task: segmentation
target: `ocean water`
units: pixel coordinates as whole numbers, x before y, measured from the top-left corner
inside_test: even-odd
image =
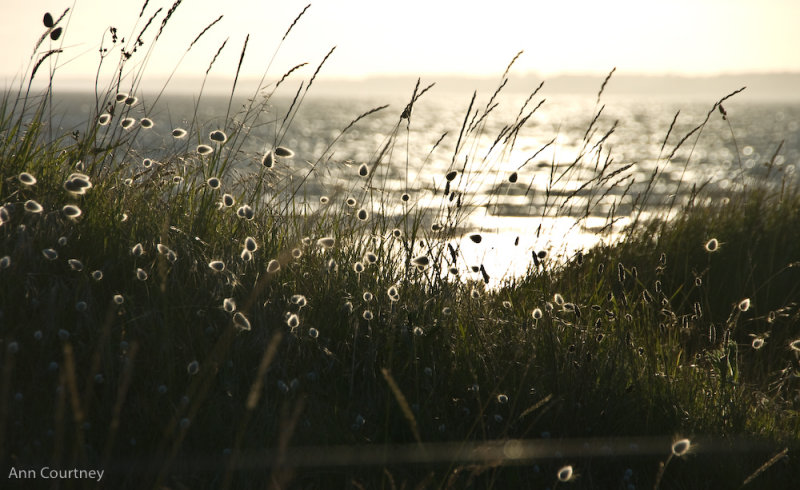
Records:
[[[319,197],[326,196],[334,206],[352,196],[372,211],[397,220],[420,209],[428,210],[427,227],[440,223],[457,224],[459,232],[480,232],[484,239],[477,245],[467,238],[456,239],[468,266],[483,264],[494,282],[528,268],[532,253],[544,249],[557,256],[568,256],[601,240],[611,241],[641,208],[643,217],[664,216],[687,202],[694,189],[703,189],[696,199],[722,199],[743,186],[767,183],[776,186],[794,178],[800,162],[800,101],[732,99],[722,104],[728,116],[714,109],[704,127],[690,135],[673,155],[673,148],[706,118],[716,100],[669,97],[608,97],[598,101],[595,96],[538,94],[526,103],[527,95],[504,95],[491,102],[499,104],[485,115],[491,94],[478,95],[468,116],[471,94],[425,93],[414,105],[409,119],[400,119],[409,96],[309,96],[287,117],[291,99],[277,96],[261,107],[261,97],[255,99],[256,111],[247,99],[235,99],[228,110],[228,97],[204,96],[198,104],[191,96],[142,97],[129,115],[153,119],[155,127],[137,132],[133,147],[137,157],[159,160],[193,150],[213,129],[233,130],[225,115],[243,124],[240,137],[230,139],[222,151],[233,152],[237,177],[261,171],[260,158],[277,144],[294,150],[294,158],[279,160],[271,171],[283,185],[273,187],[272,193],[294,192],[296,203],[312,212],[320,207]],[[94,99],[84,94],[63,94],[54,98],[53,120],[56,131],[86,131],[87,119],[98,112]],[[382,153],[381,162],[370,169],[370,180],[357,175],[360,164],[373,162]],[[191,131],[185,140],[174,140],[169,132],[177,126]],[[359,115],[388,103],[389,107],[365,117],[342,132]],[[531,112],[529,119],[508,139],[509,129]],[[448,185],[446,173],[456,169],[459,175]],[[465,118],[474,131],[460,135]],[[105,131],[115,130],[119,114]]]

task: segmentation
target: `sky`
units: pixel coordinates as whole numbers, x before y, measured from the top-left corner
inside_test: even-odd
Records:
[[[274,78],[300,62],[308,62],[301,75],[308,78],[331,47],[338,46],[321,73],[331,78],[358,78],[373,75],[414,75],[437,74],[482,76],[500,74],[518,51],[525,50],[513,67],[517,73],[535,72],[542,75],[607,73],[614,66],[618,73],[649,74],[710,75],[723,73],[800,71],[800,28],[800,0],[568,0],[556,1],[482,0],[406,0],[402,2],[367,0],[317,0],[309,8],[279,50],[267,74]],[[67,7],[72,8],[65,34],[54,46],[65,49],[57,60],[60,77],[92,79],[98,67],[100,42],[109,25],[116,26],[120,35],[129,42],[158,8],[163,8],[151,27],[142,51],[132,58],[130,68],[142,66],[146,48],[155,48],[147,61],[145,74],[156,77],[172,71],[190,43],[205,26],[220,15],[225,17],[202,37],[176,68],[179,75],[202,76],[222,41],[229,40],[212,68],[212,74],[233,76],[246,35],[250,34],[241,77],[261,77],[287,28],[308,0],[183,0],[154,47],[150,40],[173,1],[150,0],[142,18],[138,19],[144,0],[4,0],[0,29],[0,77],[6,85],[26,71],[35,43],[43,31],[42,16],[46,10],[57,16]],[[103,65],[110,70],[120,57],[114,50]]]

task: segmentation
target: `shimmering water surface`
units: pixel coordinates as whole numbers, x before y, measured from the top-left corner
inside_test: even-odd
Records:
[[[672,98],[604,98],[539,94],[525,105],[528,94],[497,97],[498,105],[482,118],[491,94],[478,95],[467,119],[476,129],[461,138],[458,154],[454,153],[470,102],[470,95],[441,94],[432,89],[415,104],[410,119],[399,119],[408,101],[408,96],[309,97],[283,122],[292,99],[272,98],[267,110],[246,118],[247,139],[231,139],[223,151],[235,151],[238,176],[261,170],[260,157],[277,144],[293,149],[295,157],[279,161],[272,171],[291,184],[284,189],[299,189],[295,204],[318,210],[320,196],[328,196],[332,206],[353,195],[374,212],[396,219],[425,207],[432,211],[425,227],[458,219],[458,229],[465,233],[480,232],[484,238],[479,245],[465,237],[458,240],[468,265],[484,264],[493,282],[529,267],[532,251],[546,250],[555,255],[568,255],[603,240],[611,240],[640,207],[645,217],[665,214],[674,201],[673,211],[688,200],[693,187],[703,187],[702,199],[722,199],[731,191],[764,180],[776,184],[793,178],[800,161],[800,102],[730,100],[723,103],[727,119],[716,109],[705,126],[686,140],[671,159],[666,159],[680,140],[703,121],[716,101]],[[156,127],[139,133],[133,147],[144,157],[160,159],[207,142],[210,130],[223,128],[228,106],[227,97],[204,96],[197,106],[197,126],[192,125],[196,106],[192,97],[164,96],[159,101],[143,96],[131,116],[152,118]],[[56,119],[63,130],[85,130],[87,115],[95,111],[93,99],[81,95],[57,96],[54,112],[65,116]],[[372,162],[385,147],[384,155],[367,180],[358,175],[359,164]],[[498,138],[544,100],[512,139]],[[386,103],[389,107],[366,117],[342,134],[342,130],[358,115]],[[235,100],[229,113],[241,121],[246,100]],[[185,140],[174,140],[169,132],[177,126],[191,131]],[[446,175],[451,169],[460,171],[445,196]],[[678,110],[679,114],[665,144],[665,138]],[[411,198],[406,203],[400,199],[405,192]],[[648,199],[641,207],[646,190]]]

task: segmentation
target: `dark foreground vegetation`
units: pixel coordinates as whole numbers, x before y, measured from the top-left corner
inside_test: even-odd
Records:
[[[456,245],[469,209],[469,180],[487,176],[459,165],[483,136],[481,122],[491,110],[469,107],[456,148],[440,208],[424,208],[381,186],[380,176],[425,89],[418,86],[389,138],[357,173],[347,195],[307,196],[302,183],[331,163],[322,157],[308,162],[305,178],[287,171],[294,153],[280,141],[292,117],[269,116],[269,99],[287,77],[277,77],[217,129],[193,120],[187,128],[169,128],[151,119],[135,92],[141,72],[123,76],[127,62],[139,54],[115,41],[110,52],[120,51],[119,76],[97,91],[98,101],[85,126],[73,134],[54,134],[49,104],[52,86],[35,95],[27,87],[58,48],[42,49],[18,92],[5,95],[0,110],[0,455],[4,479],[10,468],[103,468],[105,488],[792,488],[800,471],[796,454],[800,429],[800,194],[795,183],[766,176],[708,200],[700,189],[681,195],[674,218],[635,221],[613,245],[599,246],[563,259],[535,256],[527,273],[486,289],[480,272],[468,274]],[[263,153],[243,156],[239,150],[264,116],[271,133]],[[174,8],[151,23],[138,19],[147,50],[166,26]],[[610,164],[588,182],[595,195],[605,195],[617,168]],[[535,109],[532,103],[510,125],[502,146],[509,147]],[[166,135],[164,148],[141,146],[149,131]],[[96,481],[62,480],[61,488],[94,488]],[[587,130],[586,147],[601,146],[607,136]],[[1,486],[33,488],[46,483],[11,479]],[[678,140],[670,156],[699,132]],[[299,107],[305,93],[300,90],[291,106]]]

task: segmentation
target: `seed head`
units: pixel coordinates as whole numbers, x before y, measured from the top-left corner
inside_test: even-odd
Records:
[[[176,128],[171,131],[171,135],[176,139],[180,139],[184,138],[187,134],[187,131],[181,128]]]
[[[319,198],[319,202],[323,205],[327,205],[329,202],[329,197],[327,196],[322,196]]]
[[[144,270],[140,268],[136,268],[136,276],[139,281],[146,281],[148,278],[148,273]]]
[[[364,257],[365,261],[369,263],[370,264],[374,264],[376,263],[378,258],[376,254],[372,252],[367,252]]]
[[[252,220],[255,214],[253,209],[248,205],[245,204],[238,208],[236,213],[238,217],[248,220]]]
[[[363,311],[362,316],[365,320],[370,321],[374,318],[373,313],[372,314],[371,310],[364,310],[364,313]]]
[[[362,221],[366,221],[368,219],[369,215],[368,211],[364,208],[362,208],[358,210],[357,215],[358,219]]]
[[[196,375],[199,371],[199,362],[195,360],[194,360],[187,365],[187,372],[191,375]]]
[[[24,203],[24,207],[25,211],[35,214],[41,213],[43,211],[43,207],[35,200],[29,200]]]
[[[129,94],[122,92],[116,94],[115,99],[116,102],[122,102],[126,100],[129,96]]]
[[[392,236],[395,238],[399,238],[402,236],[402,232],[400,229],[396,228],[392,230]]]
[[[221,182],[219,178],[215,177],[212,177],[207,180],[207,184],[210,188],[215,190],[220,188],[221,186]]]
[[[300,294],[295,294],[290,298],[290,302],[294,304],[299,306],[301,308],[307,305],[307,300],[305,296]]]
[[[497,397],[497,399],[498,403],[502,404],[506,404],[508,401],[508,396],[504,394],[499,394]]]
[[[224,271],[225,267],[225,263],[219,260],[214,260],[208,263],[209,268],[210,268],[216,272],[220,272]]]
[[[101,126],[105,126],[109,124],[112,118],[111,114],[106,113],[102,114],[98,117],[98,124]]]
[[[364,272],[365,268],[363,264],[360,262],[355,262],[353,266],[353,270],[357,273],[359,274],[363,272]]]
[[[211,154],[214,151],[212,147],[208,145],[204,144],[201,144],[197,146],[196,150],[199,155],[204,156]]]
[[[77,218],[82,214],[82,210],[76,205],[69,204],[62,207],[62,214],[66,217],[73,220]]]
[[[245,240],[245,249],[251,252],[255,252],[257,250],[258,246],[256,240],[252,237],[247,237]]]
[[[390,300],[390,301],[395,302],[399,300],[399,294],[398,290],[396,286],[392,286],[387,290],[387,294]]]
[[[124,99],[124,103],[129,106],[133,106],[137,104],[138,102],[138,98],[134,96],[128,96]]]
[[[209,135],[209,139],[214,142],[220,144],[224,144],[227,140],[227,136],[223,131],[219,130],[213,130]]]
[[[417,326],[412,330],[413,335],[418,337],[424,335],[424,331],[421,327]]]
[[[275,161],[274,156],[272,152],[267,152],[262,159],[261,162],[264,167],[268,169],[273,167]]]
[[[58,254],[56,250],[52,248],[47,248],[42,250],[42,253],[44,257],[48,260],[55,260],[58,258]]]
[[[673,443],[671,449],[674,456],[680,457],[686,454],[690,450],[691,444],[689,439],[684,438],[677,441]]]
[[[428,256],[424,255],[420,255],[412,259],[411,262],[414,265],[418,267],[426,267],[430,264],[430,260]]]
[[[76,259],[68,259],[68,264],[71,270],[78,272],[82,271],[84,267],[83,264],[80,260]]]
[[[533,319],[538,320],[542,318],[543,316],[542,310],[540,308],[536,308],[532,311],[532,315]]]
[[[32,186],[36,184],[37,180],[33,175],[27,172],[23,172],[18,175],[18,178],[19,182],[26,186]]]
[[[298,315],[293,313],[287,318],[287,325],[291,328],[293,329],[298,327],[300,323],[300,321]]]
[[[365,302],[371,302],[373,298],[374,297],[372,293],[368,291],[367,291],[365,292],[364,292],[362,297]]]
[[[224,207],[231,207],[235,204],[235,200],[233,196],[227,193],[222,196],[222,198],[221,202]]]
[[[290,158],[294,156],[294,152],[291,150],[287,148],[280,146],[279,146],[274,149],[274,154],[278,157],[286,158]]]
[[[140,243],[136,243],[131,249],[130,253],[134,256],[142,256],[144,253],[144,249],[142,244]]]
[[[760,337],[755,337],[752,341],[751,345],[754,350],[758,350],[762,348],[764,346],[765,342],[764,338]]]
[[[135,124],[137,120],[131,117],[125,117],[127,118],[123,118],[120,122],[120,125],[123,129],[128,130],[132,128]]]
[[[240,258],[245,261],[251,261],[253,257],[252,252],[246,249],[243,249],[240,255]]]
[[[117,294],[113,296],[113,302],[117,305],[122,305],[124,302],[124,298],[122,295],[118,294]]]
[[[100,270],[96,270],[91,273],[91,275],[92,279],[96,281],[101,281],[103,278],[103,272]]]
[[[790,349],[796,352],[800,352],[800,339],[797,339],[789,343],[789,345]]]
[[[270,273],[275,273],[279,271],[281,267],[280,262],[277,260],[274,259],[270,260],[267,266],[267,272]]]
[[[335,243],[335,239],[332,237],[324,237],[317,240],[317,245],[325,249],[331,248],[333,247]]]
[[[714,252],[718,250],[719,248],[719,241],[715,238],[711,238],[704,246],[705,250],[708,252]]]
[[[236,303],[234,299],[232,298],[225,298],[223,301],[223,308],[226,312],[231,313],[235,311],[236,309]]]
[[[247,331],[251,330],[251,326],[250,322],[242,312],[236,312],[233,317],[233,323],[237,329]]]
[[[7,255],[0,258],[0,270],[9,268],[11,264],[11,260],[10,256]]]
[[[744,312],[748,311],[751,305],[751,302],[749,298],[745,298],[738,303],[738,308],[740,312]]]
[[[358,171],[359,175],[362,177],[366,177],[368,174],[368,165],[367,167],[366,163],[362,163],[359,168]]]
[[[573,477],[573,467],[569,465],[561,468],[557,473],[557,477],[560,482],[566,482],[570,481]]]
[[[482,237],[480,234],[476,233],[474,234],[472,234],[469,236],[470,240],[477,244],[482,242]]]
[[[144,129],[149,129],[153,127],[154,126],[154,122],[149,118],[145,117],[140,120],[140,126]]]
[[[92,188],[92,183],[87,175],[80,173],[72,173],[65,182],[63,186],[65,190],[74,195],[84,195],[88,189]]]

